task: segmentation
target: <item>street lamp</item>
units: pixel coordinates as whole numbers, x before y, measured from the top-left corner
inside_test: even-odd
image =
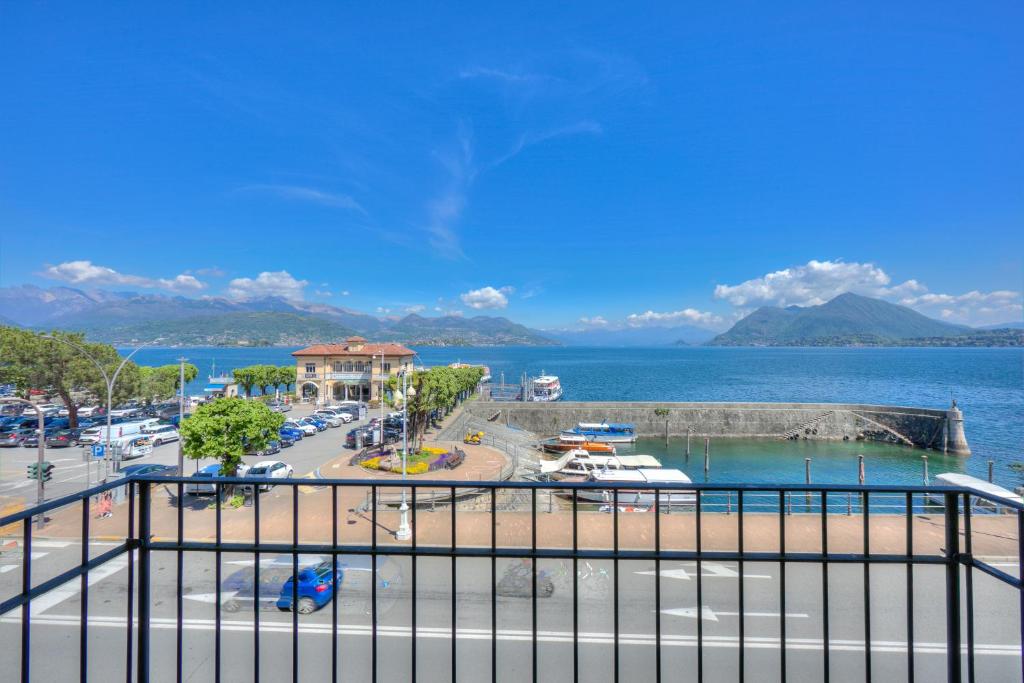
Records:
[[[85,348],[64,338],[51,335],[41,335],[42,338],[63,343],[75,349],[92,362],[98,369],[105,382],[107,390],[107,404],[106,409],[107,425],[105,441],[105,470],[109,470],[109,464],[112,457],[110,450],[110,438],[112,427],[112,392],[118,376],[121,371],[136,353],[146,346],[151,345],[163,340],[161,337],[145,343],[136,348],[124,358],[111,377],[99,362],[89,354]]]
[[[413,386],[407,386],[407,370],[403,367],[402,374],[402,391],[403,423],[402,432],[403,444],[402,467],[402,479],[404,484],[407,477],[408,451],[407,424],[409,399],[417,394]],[[406,489],[403,485],[400,509],[400,523],[396,535],[396,540],[407,540],[411,538],[412,532],[409,520],[409,508],[406,496]]]

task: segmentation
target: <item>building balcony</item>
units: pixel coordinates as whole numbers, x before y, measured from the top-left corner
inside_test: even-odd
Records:
[[[330,372],[326,374],[326,379],[338,381],[371,381],[371,371],[362,371],[360,372]]]
[[[667,484],[656,489],[638,484],[484,481],[317,480],[277,479],[272,493],[246,494],[244,506],[214,509],[186,492],[191,478],[134,476],[0,517],[0,638],[0,669],[8,680],[123,680],[480,681],[484,680],[693,681],[1020,681],[1022,677],[1020,543],[1024,506],[965,489],[940,487]],[[412,538],[398,541],[402,492],[409,507]],[[220,492],[257,481],[221,478],[207,481]],[[95,506],[109,492],[115,494],[109,518]]]

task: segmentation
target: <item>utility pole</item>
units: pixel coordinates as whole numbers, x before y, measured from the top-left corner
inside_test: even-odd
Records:
[[[402,376],[403,418],[402,438],[403,442],[402,471],[403,485],[407,477],[408,453],[407,419],[408,413],[407,409],[408,399],[407,373],[403,367]],[[403,486],[400,510],[400,524],[395,536],[397,540],[407,540],[411,538],[412,532],[409,523],[409,508],[406,497],[406,490]]]

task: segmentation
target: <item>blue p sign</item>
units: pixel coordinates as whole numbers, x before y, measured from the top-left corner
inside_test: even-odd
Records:
[[[105,449],[104,445],[100,444],[96,444],[92,446],[92,454],[94,458],[103,458],[105,453]]]

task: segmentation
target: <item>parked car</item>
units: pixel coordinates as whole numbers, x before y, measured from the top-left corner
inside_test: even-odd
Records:
[[[284,413],[292,410],[292,406],[290,403],[286,403],[277,401],[271,401],[268,405],[272,411]]]
[[[123,477],[127,477],[135,475],[156,476],[177,476],[177,467],[173,465],[168,465],[149,463],[131,465],[121,468],[118,473]]]
[[[317,411],[315,414],[328,416],[336,418],[343,423],[348,423],[356,419],[354,412],[339,408],[324,408]]]
[[[278,443],[280,444],[280,448],[287,448],[293,446],[298,439],[291,436],[286,435],[280,432],[278,438]]]
[[[313,423],[305,423],[294,420],[289,420],[284,423],[285,426],[300,430],[304,436],[315,436],[319,431]]]
[[[340,588],[344,575],[343,571],[340,567],[334,576],[331,561],[325,561],[313,567],[302,569],[298,572],[297,581],[295,576],[290,576],[281,589],[277,604],[278,609],[289,612],[292,608],[293,598],[297,596],[297,610],[299,614],[309,614],[328,604],[333,597],[336,589]]]
[[[50,435],[46,435],[45,442],[46,447],[51,448],[79,446],[79,438],[83,430],[81,427],[74,429],[61,429]]]
[[[216,494],[216,478],[223,478],[220,464],[214,464],[206,466],[193,474],[189,477],[195,481],[185,484],[185,493],[191,495]],[[237,476],[244,477],[248,470],[248,466],[243,464],[239,464],[237,470]]]
[[[363,446],[374,445],[376,442],[376,431],[365,427],[359,427],[349,431],[346,436],[345,445],[350,448],[355,448],[358,446],[357,441],[357,435]]]
[[[271,455],[279,453],[281,449],[280,442],[275,440],[269,440],[263,449],[253,449],[247,448],[244,455],[249,456],[258,456]]]
[[[293,427],[286,424],[279,428],[279,436],[283,439],[291,439],[293,443],[302,440],[304,434],[303,430],[297,427]]]
[[[26,448],[34,448],[38,447],[38,429],[35,429],[22,442],[22,446]],[[59,431],[60,431],[61,427],[47,426],[44,429],[44,439],[48,439]]]
[[[0,447],[16,447],[22,445],[24,439],[34,434],[34,431],[28,428],[16,428],[0,435]]]
[[[285,463],[280,461],[265,460],[267,461],[261,461],[250,467],[244,476],[247,478],[285,479],[293,477],[293,468]],[[273,484],[260,484],[256,486],[258,490],[269,490]]]
[[[176,428],[172,425],[152,425],[143,429],[143,433],[149,436],[154,447],[167,443],[180,440],[180,434]]]
[[[299,424],[310,424],[314,426],[317,431],[325,431],[328,427],[327,422],[315,416],[308,416],[298,419]]]
[[[343,423],[341,419],[329,411],[317,411],[314,416],[326,422],[329,427],[334,428],[340,427]]]

